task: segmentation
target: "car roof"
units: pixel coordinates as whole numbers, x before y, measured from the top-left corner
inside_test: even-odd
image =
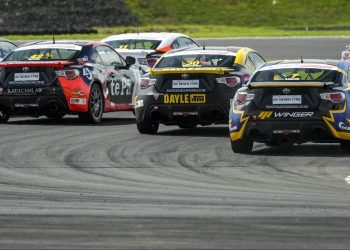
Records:
[[[82,46],[74,44],[70,44],[58,43],[55,44],[51,43],[45,43],[41,44],[34,44],[17,48],[15,51],[27,50],[36,49],[44,49],[48,48],[57,49],[64,49],[81,50],[82,48]]]
[[[18,47],[15,43],[9,40],[4,38],[0,38],[0,41],[3,42],[7,42],[12,44],[16,46],[17,47]]]
[[[165,39],[181,37],[187,37],[186,35],[179,33],[157,32],[159,33],[153,32],[145,32],[141,33],[131,33],[121,34],[110,36],[101,40],[104,42],[116,40],[135,39],[142,39],[157,40],[161,41]]]

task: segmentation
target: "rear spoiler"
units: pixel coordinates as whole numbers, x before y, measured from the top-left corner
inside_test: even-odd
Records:
[[[208,67],[205,67],[201,68],[171,68],[157,69],[153,69],[148,72],[152,75],[169,74],[193,73],[199,73],[218,74],[225,74],[225,72],[230,71],[232,71],[232,68],[216,68]]]
[[[272,87],[270,88],[277,87],[324,87],[329,85],[333,85],[333,83],[317,82],[298,82],[300,83],[294,82],[251,82],[246,86],[254,88],[265,88]]]
[[[0,67],[8,68],[17,67],[37,67],[35,66],[44,67],[51,67],[62,68],[68,65],[74,64],[72,63],[74,62],[60,61],[9,61],[7,62],[0,62]]]

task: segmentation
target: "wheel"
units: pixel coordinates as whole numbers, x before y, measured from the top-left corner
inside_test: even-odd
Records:
[[[193,123],[192,124],[190,123],[188,124],[180,124],[179,127],[183,129],[193,129],[197,127],[197,124]]]
[[[89,123],[94,123],[96,124],[101,122],[103,114],[104,107],[104,103],[102,91],[100,87],[96,84],[94,84],[91,86],[88,105],[88,112],[86,113],[81,113],[79,114],[79,118],[83,121]]]
[[[10,114],[4,111],[0,110],[0,123],[7,123],[10,117]]]
[[[245,138],[242,139],[234,141],[231,141],[231,146],[234,153],[248,154],[252,152],[253,145],[253,141],[249,139]]]
[[[66,115],[63,113],[49,113],[44,115],[46,116],[46,117],[50,119],[61,119]]]
[[[142,122],[137,122],[137,128],[139,132],[139,133],[144,134],[156,134],[158,131],[159,126],[159,122],[153,121],[140,121]]]
[[[346,140],[342,140],[340,143],[341,148],[343,152],[343,153],[350,154],[350,141]]]

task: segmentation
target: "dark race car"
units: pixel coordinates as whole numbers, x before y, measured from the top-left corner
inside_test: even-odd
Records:
[[[9,54],[0,64],[0,122],[6,122],[12,114],[17,115],[27,115],[36,117],[44,115],[50,118],[60,118],[67,114],[78,114],[81,119],[86,122],[100,123],[104,112],[132,110],[132,97],[136,79],[129,67],[134,63],[135,59],[131,57],[124,59],[112,48],[108,45],[100,42],[69,43],[48,43],[44,43],[21,47]]]
[[[1,62],[3,58],[7,56],[10,52],[17,48],[17,47],[18,46],[13,43],[5,39],[1,39],[0,37],[0,60]]]
[[[145,133],[152,134],[157,132],[159,123],[167,125],[177,125],[181,128],[193,128],[198,125],[223,124],[227,123],[229,114],[230,100],[236,91],[244,82],[248,80],[251,74],[265,62],[263,58],[256,52],[248,48],[232,48],[203,48],[169,52],[161,58],[150,72],[148,76],[140,79],[135,98],[135,106],[137,127],[140,133]]]
[[[299,144],[307,142],[326,143],[339,142],[344,152],[350,152],[350,118],[349,73],[349,62],[332,60],[300,60],[298,61],[288,61],[272,62],[265,65],[253,75],[249,83],[236,92],[230,112],[230,119],[229,124],[232,149],[237,153],[251,153],[254,141],[275,146],[295,143]]]

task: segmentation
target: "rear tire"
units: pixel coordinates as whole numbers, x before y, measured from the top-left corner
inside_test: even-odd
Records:
[[[159,126],[159,122],[153,121],[140,121],[142,122],[137,122],[137,128],[140,134],[156,134],[158,131]]]
[[[341,140],[340,145],[343,152],[343,153],[348,154],[350,154],[350,141],[346,140]]]
[[[4,111],[0,110],[0,123],[7,123],[10,117],[10,114]]]
[[[103,94],[101,88],[96,84],[92,84],[90,91],[88,106],[88,112],[86,113],[80,113],[79,116],[80,120],[81,120],[86,123],[98,124],[102,121],[104,106]]]
[[[249,139],[245,138],[242,139],[234,141],[231,141],[231,147],[234,153],[246,154],[250,154],[252,152],[253,146],[253,141]]]

